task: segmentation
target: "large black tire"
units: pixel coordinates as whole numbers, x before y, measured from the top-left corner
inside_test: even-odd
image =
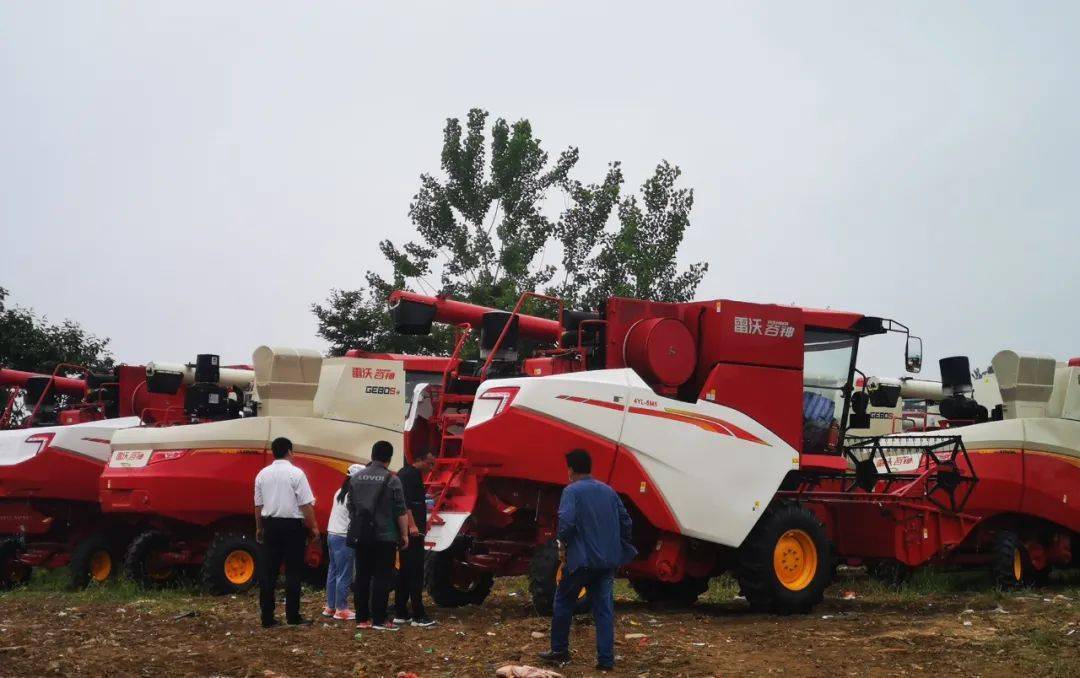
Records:
[[[530,562],[528,577],[530,595],[532,604],[537,614],[543,616],[552,616],[555,593],[561,576],[561,562],[556,541],[552,540],[537,549]],[[591,607],[587,591],[583,591],[575,605],[574,614],[583,614],[589,612]]]
[[[16,561],[19,554],[22,550],[22,545],[17,538],[7,538],[0,541],[0,590],[7,590],[24,584],[29,581],[32,574],[32,568]]]
[[[204,556],[200,577],[204,590],[215,595],[224,595],[248,591],[258,583],[260,573],[261,557],[260,549],[254,539],[247,534],[233,533],[218,533],[213,539]]]
[[[996,585],[1000,590],[1009,590],[1023,587],[1042,586],[1047,583],[1051,569],[1049,565],[1042,570],[1036,570],[1024,545],[1018,534],[1010,530],[1002,530],[995,533],[992,553],[991,572]]]
[[[770,507],[751,531],[738,552],[737,578],[743,593],[754,610],[782,614],[807,613],[823,599],[824,591],[831,582],[833,560],[830,545],[824,527],[813,513],[803,507],[789,503],[781,503]]]
[[[116,577],[121,569],[122,552],[104,533],[98,532],[90,535],[75,545],[69,564],[69,584],[72,589],[82,589],[92,584],[102,584]]]
[[[442,607],[458,607],[466,605],[481,605],[490,592],[493,585],[494,577],[492,573],[469,568],[465,570],[459,563],[465,553],[465,544],[458,542],[442,552],[430,552],[425,559],[425,580],[428,592],[436,604]],[[462,585],[461,574],[467,574],[467,585]]]
[[[913,571],[911,567],[894,559],[883,559],[870,562],[867,566],[867,574],[875,581],[891,589],[899,589],[904,587],[910,578]]]
[[[180,567],[160,562],[157,556],[168,547],[171,541],[170,534],[157,530],[147,530],[136,537],[128,547],[123,563],[124,575],[129,579],[147,588],[160,588],[175,582],[180,574]]]
[[[677,582],[667,582],[650,579],[639,579],[630,581],[631,586],[640,599],[648,603],[656,605],[680,607],[692,606],[704,592],[708,590],[709,584],[709,578],[685,577]]]

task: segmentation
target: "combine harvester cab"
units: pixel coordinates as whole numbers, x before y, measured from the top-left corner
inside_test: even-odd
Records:
[[[184,394],[181,386],[170,393],[152,394],[147,392],[145,367],[122,365],[107,374],[95,374],[77,366],[59,365],[52,375],[40,375],[12,370],[0,370],[0,386],[9,390],[0,423],[0,588],[28,580],[33,567],[54,568],[69,565],[72,586],[82,587],[91,581],[104,581],[117,572],[116,564],[129,536],[120,526],[111,525],[102,518],[98,502],[98,479],[110,456],[109,442],[116,431],[140,425],[139,413],[153,419],[151,409],[162,412],[182,406]],[[15,422],[15,413],[25,407],[24,420]],[[60,375],[82,373],[82,379]]]
[[[247,590],[257,582],[260,555],[254,539],[253,487],[256,474],[271,461],[270,444],[275,437],[288,437],[294,444],[294,463],[305,471],[316,497],[315,514],[321,527],[327,523],[332,501],[351,464],[368,462],[372,444],[382,439],[394,444],[396,465],[403,461],[407,383],[425,380],[406,377],[407,356],[394,356],[401,359],[350,357],[324,359],[312,350],[260,347],[254,355],[257,416],[189,425],[130,429],[113,436],[111,460],[100,481],[100,500],[104,511],[139,525],[139,533],[125,554],[125,574],[146,585],[159,585],[173,580],[185,568],[200,568],[202,584],[214,594]],[[323,555],[314,549],[308,554],[311,584],[321,584]],[[433,366],[430,359],[420,359],[423,367],[439,370],[427,376],[428,381],[440,380],[445,362]]]
[[[479,604],[486,596],[494,576],[528,574],[534,607],[549,612],[559,569],[555,538],[559,498],[567,477],[563,454],[577,447],[591,452],[595,476],[618,490],[634,519],[638,558],[622,569],[637,592],[648,601],[691,603],[707,588],[709,577],[733,570],[753,608],[781,612],[807,611],[819,601],[831,578],[832,556],[827,530],[814,512],[776,494],[784,487],[797,487],[804,478],[844,477],[848,461],[839,453],[849,412],[857,346],[862,337],[906,327],[857,314],[720,300],[679,304],[611,298],[600,315],[559,311],[560,322],[519,314],[527,294],[511,314],[398,291],[390,301],[398,331],[419,333],[436,320],[478,329],[482,362],[454,369],[435,397],[432,417],[443,434],[439,457],[428,483],[436,505],[429,523],[429,591],[439,605]],[[518,336],[546,345],[533,357],[518,362]]]

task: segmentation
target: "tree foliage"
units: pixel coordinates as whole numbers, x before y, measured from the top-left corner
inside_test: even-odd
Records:
[[[50,374],[61,363],[75,364],[98,370],[110,369],[114,364],[114,360],[108,348],[109,338],[101,338],[89,333],[74,321],[66,320],[58,324],[53,324],[44,316],[39,317],[33,310],[19,306],[6,306],[5,301],[9,293],[6,289],[0,287],[0,366],[9,368]]]
[[[585,184],[571,176],[580,156],[577,148],[569,146],[552,159],[526,119],[511,124],[499,117],[491,126],[489,145],[486,136],[488,112],[472,108],[465,121],[449,118],[444,129],[440,176],[424,173],[408,211],[418,237],[399,246],[386,239],[379,244],[392,272],[389,277],[367,272],[364,286],[356,290],[333,290],[325,304],[313,304],[321,336],[331,343],[331,353],[340,354],[352,347],[422,353],[449,351],[451,334],[443,329],[427,337],[403,337],[392,332],[384,300],[394,288],[444,295],[495,308],[510,309],[524,291],[544,291],[565,300],[573,308],[595,308],[608,296],[628,296],[667,301],[690,300],[708,267],[702,262],[679,271],[677,257],[693,204],[693,189],[676,187],[681,170],[663,160],[641,188],[641,195],[622,196],[623,173],[619,162],[612,162],[601,182]],[[563,193],[565,208],[552,216],[550,204],[554,191]]]

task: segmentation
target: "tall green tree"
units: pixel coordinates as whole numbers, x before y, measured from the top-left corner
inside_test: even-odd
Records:
[[[98,370],[110,369],[114,364],[114,360],[108,348],[109,339],[98,337],[86,331],[76,322],[69,320],[56,324],[49,322],[47,317],[39,316],[31,309],[18,306],[5,306],[9,291],[0,287],[0,366],[15,369],[45,373],[50,373],[61,363],[75,364]]]
[[[394,288],[444,295],[483,305],[509,310],[523,292],[544,290],[579,308],[593,308],[612,294],[678,302],[692,297],[708,266],[700,262],[680,272],[676,260],[693,204],[693,190],[675,186],[681,170],[664,160],[642,187],[641,196],[621,196],[623,176],[619,162],[612,162],[601,182],[585,184],[571,176],[580,155],[576,147],[565,148],[552,160],[526,119],[511,124],[499,117],[490,127],[490,145],[486,139],[488,112],[472,108],[463,124],[456,117],[448,120],[444,129],[440,175],[422,174],[408,213],[419,238],[399,246],[386,239],[379,244],[392,272],[387,278],[369,271],[362,288],[354,290],[333,290],[325,303],[313,305],[321,336],[330,342],[333,355],[357,347],[375,350],[448,352],[452,335],[444,329],[426,337],[403,337],[392,332],[384,300]],[[563,193],[566,206],[562,213],[551,215],[550,199],[555,191]]]

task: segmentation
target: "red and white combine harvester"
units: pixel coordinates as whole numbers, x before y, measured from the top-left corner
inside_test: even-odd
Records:
[[[118,557],[122,554],[131,531],[103,519],[98,502],[98,479],[110,455],[109,443],[115,431],[141,425],[160,425],[183,417],[185,399],[197,390],[189,366],[121,366],[106,374],[97,374],[76,366],[59,365],[51,376],[0,369],[0,388],[7,391],[0,429],[0,586],[9,586],[29,579],[33,566],[52,568],[69,565],[72,585],[82,586],[92,580],[104,581],[117,572]],[[233,370],[236,383],[250,382],[250,371]],[[25,410],[25,417],[15,421],[17,410]]]
[[[592,454],[594,475],[612,486],[623,498],[634,519],[634,540],[640,556],[622,570],[640,596],[650,601],[692,602],[707,588],[710,577],[732,570],[754,609],[788,612],[805,611],[820,601],[832,574],[833,554],[825,519],[785,493],[817,480],[840,483],[855,479],[844,453],[844,421],[865,419],[865,400],[851,397],[858,345],[863,337],[908,329],[892,321],[850,313],[723,300],[672,304],[611,297],[597,315],[567,311],[559,301],[527,294],[510,313],[399,291],[391,296],[391,314],[400,333],[422,334],[436,321],[463,327],[445,382],[416,397],[430,402],[430,421],[441,434],[437,463],[428,480],[435,503],[429,528],[428,590],[439,605],[478,603],[485,599],[495,576],[528,574],[534,606],[549,611],[559,568],[554,542],[560,493],[567,480],[564,453],[578,447]],[[956,444],[923,473],[923,486],[936,486],[940,470],[953,474],[963,447]],[[935,489],[903,496],[904,503],[931,515],[941,511]],[[518,313],[524,303],[558,305],[558,321]],[[479,332],[480,360],[459,360],[467,334]],[[908,369],[917,370],[921,360],[921,341],[909,336]],[[521,360],[517,354],[520,338],[541,346],[532,357]],[[886,499],[894,491],[882,482],[860,493]]]
[[[858,505],[859,493],[826,492],[819,486],[804,485],[800,498],[819,511],[833,528],[833,538],[841,556],[864,561],[881,577],[898,583],[915,567],[932,562],[948,565],[988,567],[1000,587],[1044,584],[1052,568],[1080,565],[1080,507],[1075,498],[1080,495],[1080,358],[1058,364],[1052,357],[1005,350],[993,357],[992,371],[973,384],[966,357],[945,358],[941,361],[942,383],[869,378],[867,384],[870,400],[884,411],[894,408],[895,421],[911,434],[869,439],[847,448],[858,486],[871,487],[887,478],[893,483],[918,476],[937,452],[924,450],[927,436],[944,433],[963,444],[962,473],[941,475],[944,482],[956,481],[957,510],[937,512],[928,523],[926,514],[896,503],[873,513]],[[938,412],[898,413],[900,397],[934,404]],[[881,542],[883,533],[896,541],[893,545]]]
[[[294,444],[294,463],[305,471],[316,497],[315,512],[319,525],[326,525],[333,499],[352,463],[367,463],[373,443],[383,439],[393,443],[399,465],[409,438],[431,440],[433,431],[407,418],[411,392],[419,384],[442,381],[449,359],[352,352],[346,357],[323,359],[317,352],[301,349],[261,347],[254,352],[255,407],[251,417],[159,427],[140,427],[121,430],[112,439],[112,456],[100,479],[100,500],[103,513],[118,523],[138,526],[124,558],[124,570],[128,577],[147,585],[163,585],[186,570],[197,570],[205,589],[216,594],[247,590],[258,581],[260,555],[254,537],[253,485],[257,472],[272,461],[270,443],[275,437],[288,437]],[[308,556],[310,582],[323,583],[321,553],[314,547]]]

